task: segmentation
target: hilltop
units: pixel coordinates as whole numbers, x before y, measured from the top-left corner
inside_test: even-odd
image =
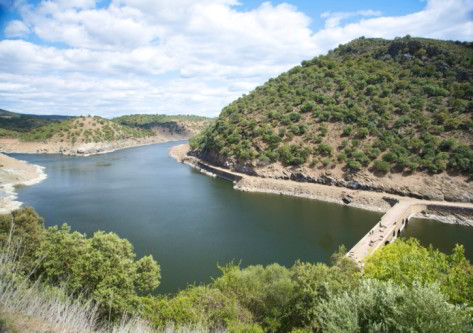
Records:
[[[469,181],[473,176],[473,44],[407,37],[390,40],[360,38],[316,58],[306,61],[262,85],[224,108],[214,125],[191,141],[191,153],[208,162],[238,171],[265,177],[289,179],[438,199],[472,201],[473,187]]]
[[[123,148],[153,143],[188,139],[192,135],[198,133],[200,129],[196,124],[194,117],[189,116],[193,120],[187,121],[186,116],[182,116],[179,123],[174,126],[169,125],[174,123],[169,121],[150,127],[126,124],[123,119],[135,119],[136,116],[127,116],[112,120],[105,119],[97,116],[82,116],[61,120],[61,118],[44,118],[44,125],[27,127],[31,119],[20,117],[17,121],[18,126],[25,130],[19,130],[11,126],[0,128],[0,147],[2,152],[47,153],[54,153],[87,155],[115,150]],[[206,118],[198,120],[198,124],[205,123]],[[165,115],[160,118],[166,119]]]

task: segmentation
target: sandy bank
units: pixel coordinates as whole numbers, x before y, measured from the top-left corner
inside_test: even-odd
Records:
[[[26,162],[15,159],[0,153],[0,214],[5,214],[11,211],[19,208],[23,203],[16,201],[17,196],[15,190],[16,187],[21,186],[33,185],[42,181],[47,177],[44,171],[44,168],[40,166],[30,164]]]
[[[347,188],[313,183],[279,179],[258,177],[232,171],[211,165],[211,167],[217,170],[222,170],[228,173],[240,176],[242,179],[234,184],[234,189],[244,191],[278,194],[319,200],[358,208],[377,212],[384,213],[392,207],[391,204],[396,201],[404,201],[412,199],[397,195],[363,190],[355,190]],[[444,223],[468,225],[473,226],[473,217],[431,212],[418,214],[415,217],[434,219]],[[188,155],[189,147],[188,143],[172,147],[169,154],[178,161],[199,169],[197,163],[206,163],[195,157]]]

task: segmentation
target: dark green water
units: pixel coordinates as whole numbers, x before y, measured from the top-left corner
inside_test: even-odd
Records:
[[[465,255],[470,261],[473,261],[473,227],[447,224],[432,220],[420,219],[413,218],[409,221],[408,228],[400,235],[405,238],[414,237],[418,239],[422,245],[427,246],[431,244],[436,248],[445,253],[450,254],[456,243],[457,244],[462,244],[465,249]]]
[[[189,283],[206,283],[218,275],[217,264],[225,264],[232,260],[242,261],[242,265],[279,263],[290,267],[297,259],[313,262],[328,262],[332,253],[342,244],[350,248],[377,222],[381,214],[319,201],[268,194],[248,193],[233,190],[231,183],[203,175],[169,157],[168,149],[178,143],[166,143],[123,150],[107,154],[87,157],[74,157],[54,155],[11,154],[17,158],[46,167],[47,179],[41,183],[19,189],[19,200],[36,209],[45,219],[46,225],[51,226],[67,222],[73,229],[90,235],[99,230],[112,231],[132,242],[138,255],[152,254],[161,266],[162,280],[158,292],[174,292],[185,287]],[[409,224],[409,232],[414,229],[414,224]]]

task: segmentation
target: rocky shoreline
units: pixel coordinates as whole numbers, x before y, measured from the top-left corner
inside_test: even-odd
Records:
[[[228,159],[212,152],[201,154],[190,152],[191,155],[200,160],[215,166],[252,176],[273,179],[289,180],[302,183],[310,183],[326,185],[349,189],[383,193],[397,196],[423,200],[445,201],[452,202],[468,202],[473,203],[473,181],[468,181],[464,176],[456,175],[450,175],[445,173],[428,175],[421,173],[410,175],[406,175],[398,173],[390,173],[384,176],[376,175],[366,170],[362,170],[356,173],[351,173],[338,167],[330,168],[311,168],[306,166],[298,167],[285,167],[278,162],[270,164],[235,163]]]
[[[268,193],[293,196],[324,201],[358,208],[383,213],[390,209],[395,203],[404,200],[414,200],[405,195],[401,195],[394,193],[384,192],[379,189],[372,189],[368,187],[357,186],[352,182],[353,186],[342,186],[342,184],[325,177],[316,181],[302,181],[293,177],[289,176],[282,178],[263,177],[254,173],[251,176],[246,173],[232,171],[222,167],[207,163],[211,168],[235,175],[242,179],[234,183],[234,189],[243,191]],[[200,170],[210,176],[215,176],[213,173],[202,169],[201,165],[207,162],[188,154],[190,147],[186,144],[171,147],[169,155],[178,161]],[[434,219],[444,223],[473,226],[473,216],[457,214],[450,214],[443,212],[430,212],[417,214],[416,218]],[[427,198],[417,198],[425,200]]]

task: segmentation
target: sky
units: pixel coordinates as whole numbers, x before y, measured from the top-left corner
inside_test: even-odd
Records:
[[[305,60],[310,59],[361,36],[391,39],[405,35],[452,40],[473,41],[473,0],[398,0],[394,1],[318,0],[305,1],[207,0],[0,0],[0,108],[16,112],[35,114],[94,115],[109,117],[138,113],[157,114],[189,114],[216,117],[223,107],[242,95]]]

